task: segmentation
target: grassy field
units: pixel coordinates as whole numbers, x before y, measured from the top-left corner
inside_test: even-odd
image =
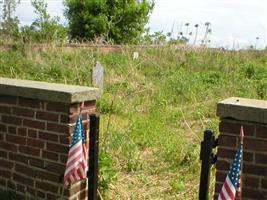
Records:
[[[98,109],[101,114],[100,193],[103,199],[185,199],[197,199],[200,168],[199,156],[200,144],[205,128],[211,128],[218,132],[218,119],[216,115],[216,103],[220,100],[233,96],[263,99],[267,99],[267,51],[229,51],[206,49],[174,48],[170,47],[147,49],[136,49],[126,46],[121,53],[102,53],[95,50],[80,48],[62,48],[49,45],[47,47],[37,48],[17,46],[10,50],[1,50],[0,57],[0,76],[16,78],[90,86],[91,80],[91,68],[96,61],[100,61],[105,67],[105,91],[98,103]],[[140,55],[139,60],[133,60],[133,51],[138,51]],[[213,178],[210,183],[214,184]]]

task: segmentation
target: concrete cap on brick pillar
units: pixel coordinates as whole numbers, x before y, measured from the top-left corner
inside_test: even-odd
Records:
[[[71,85],[59,84],[43,82],[35,81],[24,80],[4,78],[0,78],[0,95],[5,95],[21,97],[34,99],[43,100],[54,102],[67,103],[76,103],[86,101],[90,101],[99,98],[100,94],[99,90],[96,88],[87,87]]]
[[[243,121],[262,123],[267,123],[267,101],[251,99],[235,97],[233,97],[220,101],[217,105],[217,116],[221,118],[228,118]]]

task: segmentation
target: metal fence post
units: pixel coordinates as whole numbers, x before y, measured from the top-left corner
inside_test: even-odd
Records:
[[[96,200],[97,198],[98,177],[98,162],[99,142],[99,125],[100,119],[99,115],[98,115],[92,114],[94,115],[90,115],[90,131],[89,136],[90,140],[89,147],[89,159],[88,163],[89,165],[89,169],[87,173],[88,181],[88,200]]]
[[[217,146],[217,141],[212,130],[207,129],[207,130],[204,131],[204,140],[201,142],[201,146],[200,159],[202,162],[201,169],[201,173],[199,191],[199,200],[208,200],[209,196],[209,187],[210,171],[211,165],[215,163],[216,161],[216,157],[211,150]]]

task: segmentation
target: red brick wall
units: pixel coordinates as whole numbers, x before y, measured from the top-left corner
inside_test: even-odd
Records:
[[[86,199],[86,180],[75,184],[70,188],[66,188],[62,193],[63,177],[71,136],[73,132],[76,119],[80,111],[80,104],[67,104],[42,101],[17,97],[7,96],[0,95],[0,189],[7,191],[12,190],[19,197],[26,195],[33,197],[38,197],[42,199],[49,199],[53,200],[58,199]],[[96,112],[96,101],[85,102],[85,106],[82,114],[86,130],[89,126],[88,114]]]
[[[238,147],[240,130],[241,125],[243,125],[244,129],[245,136],[244,140],[243,169],[243,185],[242,200],[267,200],[267,125],[265,124],[252,123],[234,120],[225,119],[221,119],[219,130],[220,130],[218,152],[218,160],[216,164],[216,176],[215,199],[217,200],[218,194],[220,191],[223,183],[233,161],[236,152]]]

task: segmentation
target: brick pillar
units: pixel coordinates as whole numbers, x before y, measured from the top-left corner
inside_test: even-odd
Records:
[[[73,86],[58,84],[51,84],[40,82],[18,80],[6,79],[0,78],[0,190],[5,191],[11,190],[16,199],[25,198],[25,195],[33,198],[54,200],[59,199],[68,199],[73,200],[82,199],[86,199],[87,194],[86,190],[87,186],[86,180],[78,182],[63,190],[63,179],[69,146],[77,117],[80,112],[80,106],[81,102],[85,101],[85,106],[82,112],[83,121],[86,129],[89,127],[89,120],[88,115],[96,112],[96,99],[98,95],[98,90],[93,88]]]
[[[267,199],[267,102],[265,101],[247,99],[234,97],[225,100],[218,103],[217,110],[217,114],[220,118],[220,122],[219,131],[220,131],[218,149],[218,160],[216,164],[216,180],[215,195],[214,199],[217,199],[223,183],[232,163],[238,147],[240,130],[241,124],[244,128],[245,138],[244,137],[243,178],[243,185],[242,200],[263,200]]]

